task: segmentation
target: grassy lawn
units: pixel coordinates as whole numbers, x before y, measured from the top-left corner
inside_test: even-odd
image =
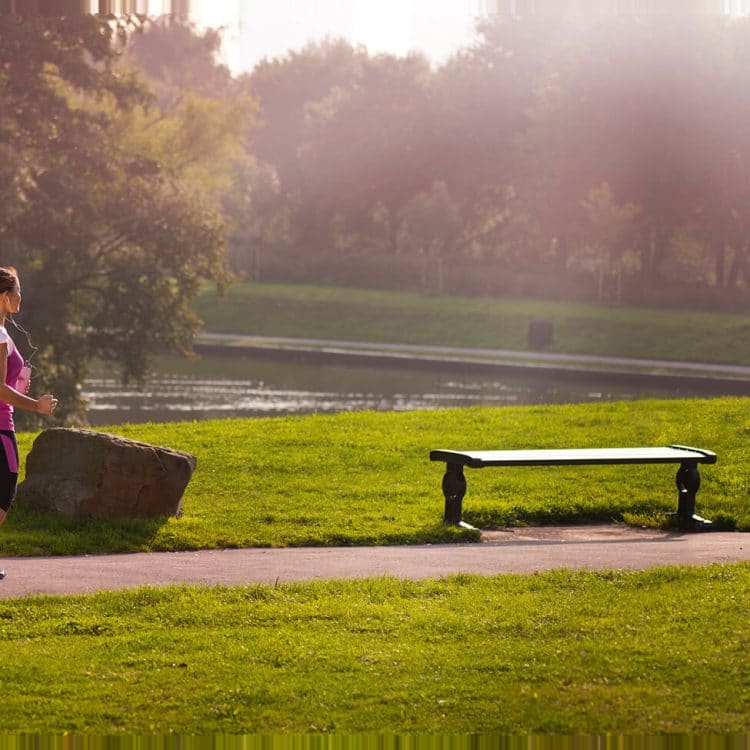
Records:
[[[718,735],[750,732],[750,564],[628,572],[555,572],[530,576],[459,576],[415,583],[387,578],[275,586],[145,589],[80,597],[42,597],[0,601],[0,631],[4,644],[0,733],[161,736],[242,735],[398,734],[459,737],[466,734],[596,735],[634,733]],[[120,522],[33,517],[16,508],[0,534],[0,554],[68,554],[85,552],[267,545],[395,543],[473,538],[442,525],[441,465],[427,460],[430,447],[528,447],[691,444],[716,450],[720,463],[704,468],[698,511],[726,526],[750,530],[750,463],[745,444],[750,427],[750,399],[651,401],[568,406],[484,408],[428,412],[378,413],[120,426],[112,432],[196,453],[199,466],[186,494],[183,518]],[[493,470],[469,472],[465,518],[479,526],[611,520],[658,524],[676,507],[673,466]],[[21,453],[28,453],[34,435],[20,435]]]
[[[414,583],[387,579],[272,587],[147,589],[74,598],[43,598],[0,602],[0,629],[4,641],[2,731],[110,733],[323,733],[327,732],[468,733],[725,733],[750,731],[750,676],[746,667],[750,643],[750,565],[639,572],[557,572],[534,576],[466,577]]]
[[[119,426],[110,430],[132,438],[188,451],[198,456],[198,466],[185,496],[183,518],[115,522],[32,516],[15,507],[0,535],[0,555],[73,554],[92,552],[304,545],[357,545],[472,540],[475,534],[443,526],[442,464],[429,462],[431,448],[485,449],[502,448],[598,447],[685,444],[715,450],[719,464],[702,468],[697,511],[722,527],[750,530],[750,453],[746,450],[750,423],[750,399],[725,398],[704,400],[648,401],[537,407],[513,407],[391,413],[362,412],[334,415]],[[652,525],[664,524],[677,505],[675,482],[676,465],[655,466],[491,469],[467,472],[469,487],[464,503],[464,519],[481,528],[536,524],[582,523],[615,520]],[[21,455],[28,452],[34,435],[20,434]]]
[[[518,299],[431,297],[415,294],[295,285],[235,284],[222,301],[208,287],[193,305],[209,331],[263,335],[487,348],[526,349],[529,322],[535,318],[549,319],[554,325],[554,344],[550,350],[556,352],[750,365],[750,315],[725,314],[659,309],[631,308]]]

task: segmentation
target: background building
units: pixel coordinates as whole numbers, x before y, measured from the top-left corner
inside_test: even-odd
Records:
[[[478,0],[482,7],[482,11],[488,15],[506,13],[520,16],[535,13],[555,14],[559,15],[574,14],[588,16],[608,14],[649,15],[663,13],[685,14],[690,13],[740,13],[743,6],[750,6],[749,0]]]
[[[187,19],[191,14],[194,0],[0,0],[0,13],[13,13],[59,15],[65,15],[73,13],[112,14],[123,14],[134,13],[152,15],[174,14]]]

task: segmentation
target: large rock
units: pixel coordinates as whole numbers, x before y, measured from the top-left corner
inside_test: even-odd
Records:
[[[111,518],[124,518],[181,515],[181,498],[197,464],[194,455],[103,433],[77,429],[54,428],[43,431],[36,439],[26,461],[26,479],[18,486],[17,503],[37,512],[56,511],[76,517],[95,516]]]

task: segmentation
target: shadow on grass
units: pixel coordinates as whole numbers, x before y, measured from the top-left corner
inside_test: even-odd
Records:
[[[747,529],[738,528],[737,520],[733,517],[723,513],[719,512],[711,515],[709,519],[710,525],[701,529],[694,530],[713,531],[747,531]],[[683,531],[686,529],[681,526],[676,513],[669,513],[671,514],[662,515],[660,519],[659,528],[666,530],[674,530]]]
[[[171,521],[170,517],[160,517],[149,519],[117,519],[85,518],[75,519],[63,514],[50,513],[34,514],[22,509],[13,509],[0,533],[0,557],[46,556],[120,553],[154,551],[182,551],[194,549],[205,549],[213,546],[176,539],[170,544],[165,544],[162,533],[164,525]],[[396,529],[387,533],[356,536],[321,530],[317,533],[287,541],[283,546],[306,547],[337,546],[376,546],[471,543],[480,541],[480,531],[465,529],[437,522],[420,529]],[[223,548],[238,546],[225,541],[215,546]]]
[[[369,535],[365,534],[354,536],[350,534],[324,531],[314,536],[298,537],[289,542],[288,546],[299,547],[319,547],[323,546],[338,547],[385,546],[407,545],[468,543],[479,542],[481,537],[481,532],[476,529],[467,529],[445,524],[441,520],[432,525],[417,529],[406,529],[402,531],[395,529],[391,532]]]
[[[145,519],[117,519],[87,518],[75,519],[67,515],[55,513],[36,514],[15,507],[11,512],[6,523],[0,532],[0,556],[45,556],[116,553],[148,551],[160,529],[168,522],[169,516]]]
[[[528,510],[517,506],[493,509],[481,508],[477,510],[464,512],[463,519],[471,525],[484,530],[496,530],[506,528],[534,526],[574,526],[611,523],[623,523],[630,526],[666,529],[677,529],[679,525],[674,509],[667,510],[664,506],[646,503],[636,503],[626,508],[598,509],[569,508],[564,510],[557,508]],[[717,512],[710,515],[713,530],[722,531],[741,530],[735,517],[725,512]]]

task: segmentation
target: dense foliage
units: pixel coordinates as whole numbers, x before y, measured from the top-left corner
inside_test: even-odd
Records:
[[[197,128],[222,118],[199,101],[184,102],[182,112],[165,114],[155,107],[152,93],[141,79],[120,64],[115,39],[129,29],[85,14],[56,19],[33,16],[24,19],[0,14],[0,253],[3,263],[18,266],[24,290],[23,323],[43,346],[34,360],[36,387],[50,387],[61,399],[60,417],[70,419],[82,408],[77,391],[91,359],[98,356],[121,363],[125,377],[142,377],[151,354],[166,350],[188,351],[198,322],[188,306],[203,279],[223,280],[226,276],[222,220],[216,199],[196,177],[202,160],[216,161],[213,143],[209,154],[199,152],[204,143],[188,136],[187,125]]]
[[[276,171],[279,200],[288,210],[288,220],[277,227],[287,233],[272,248],[267,238],[255,237],[253,263],[245,249],[245,267],[266,278],[336,282],[468,292],[524,292],[640,302],[671,299],[678,304],[742,304],[749,279],[750,134],[748,130],[750,21],[686,13],[682,15],[565,22],[540,15],[523,18],[500,17],[480,27],[477,43],[435,69],[419,57],[370,56],[339,41],[327,41],[258,65],[245,83],[260,103],[262,126],[254,138],[254,154]]]

